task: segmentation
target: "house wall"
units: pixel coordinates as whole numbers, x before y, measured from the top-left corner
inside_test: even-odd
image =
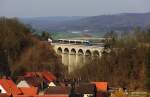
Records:
[[[52,87],[57,86],[52,82],[50,82],[49,85],[49,87],[51,87],[54,86]]]
[[[84,94],[84,97],[93,97],[93,94]]]
[[[17,87],[28,87],[29,89],[30,85],[24,80],[22,81],[20,81],[17,85]]]
[[[1,93],[8,93],[6,91],[2,86],[1,84],[0,87]]]

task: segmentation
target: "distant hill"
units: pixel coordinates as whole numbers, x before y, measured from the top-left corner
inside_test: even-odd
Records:
[[[67,21],[78,20],[84,17],[78,16],[52,16],[50,17],[38,17],[24,18],[20,18],[21,21],[26,24],[30,25],[35,29],[45,31],[51,31],[51,27],[52,29],[54,27],[56,30],[55,26],[56,28],[58,24],[65,21],[66,22]]]
[[[36,29],[44,30],[52,32],[71,32],[76,31],[92,33],[95,32],[107,32],[112,30],[119,31],[130,31],[134,29],[134,28],[138,26],[142,27],[146,27],[150,25],[150,13],[121,13],[123,14],[105,15],[96,16],[86,17],[54,17],[48,18],[50,17],[42,18],[37,18],[23,19],[23,22],[31,25]]]

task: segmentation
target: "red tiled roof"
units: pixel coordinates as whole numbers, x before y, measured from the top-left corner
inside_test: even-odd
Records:
[[[43,72],[42,73],[43,77],[49,81],[57,80],[56,79],[56,78],[51,72],[45,71]]]
[[[27,95],[13,95],[13,97],[33,97],[35,96]]]
[[[11,80],[4,79],[0,79],[0,83],[4,89],[5,89],[7,93],[16,94],[21,94],[21,92],[17,87],[15,83]]]
[[[12,95],[10,94],[4,93],[0,93],[0,97],[10,97]]]
[[[35,87],[21,87],[19,88],[23,94],[24,95],[36,95],[37,93],[37,88]]]
[[[36,76],[32,77],[24,77],[24,80],[27,81],[27,82],[30,86],[37,87],[41,85],[42,79],[38,77],[34,77]]]
[[[28,77],[39,76],[41,79],[41,77],[50,82],[51,81],[57,80],[56,79],[56,78],[52,73],[47,71],[42,71],[44,72],[27,72],[24,76],[24,77]]]
[[[15,95],[12,97],[69,97],[69,95],[33,95],[35,96],[27,95]]]
[[[27,73],[23,76],[27,77],[31,77],[36,76],[36,72],[25,72]]]
[[[90,82],[96,85],[97,90],[103,91],[107,91],[108,83],[106,82]]]
[[[43,95],[41,96],[37,95],[33,97],[69,97],[69,95]]]

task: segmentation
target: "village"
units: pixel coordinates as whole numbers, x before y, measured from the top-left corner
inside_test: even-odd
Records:
[[[0,0],[0,97],[150,97],[150,5],[150,0]]]
[[[51,73],[51,72],[45,71],[41,72],[26,72],[25,75],[19,76],[17,78],[15,83],[10,77],[5,77],[5,76],[1,79],[0,80],[0,97],[108,97],[108,83],[106,82],[93,82],[95,81],[87,82],[83,82],[79,80],[72,79],[72,80],[67,79],[61,80]]]

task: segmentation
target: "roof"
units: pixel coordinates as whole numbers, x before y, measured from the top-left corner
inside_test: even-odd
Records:
[[[60,95],[64,94],[68,94],[67,95],[71,92],[70,91],[69,87],[65,87],[57,86],[55,87],[50,87],[45,90],[45,94],[62,94]]]
[[[46,80],[51,81],[56,80],[56,77],[50,72],[45,71],[43,72],[42,73],[43,76]]]
[[[86,83],[87,84],[79,84],[79,85],[75,87],[75,92],[78,94],[92,94],[96,92],[96,86],[94,84],[90,84]]]
[[[43,82],[41,78],[37,77],[24,77],[23,80],[27,81],[27,83],[31,86],[37,87],[41,85],[41,82]]]
[[[15,95],[12,97],[69,97],[69,95],[33,95],[35,96],[27,95]]]
[[[35,96],[27,95],[13,95],[13,97],[33,97]]]
[[[30,88],[26,87],[21,87],[19,88],[23,94],[24,95],[36,95],[37,93],[37,88],[35,87],[28,87]]]
[[[27,77],[31,77],[36,76],[36,72],[25,72],[27,73],[23,76]]]
[[[7,93],[16,94],[21,94],[21,92],[17,87],[15,83],[11,80],[5,79],[0,79],[0,83],[3,88],[5,89]]]
[[[108,85],[108,83],[106,82],[90,82],[96,85],[97,90],[102,91],[107,91]]]
[[[29,89],[30,86],[27,81],[23,80],[21,80],[17,85],[17,87],[28,87]]]
[[[42,71],[44,72],[28,72],[23,76],[26,77],[32,77],[39,76],[37,77],[43,78],[49,82],[52,81],[56,80],[56,78],[51,72],[47,71]]]
[[[39,96],[41,95],[37,95],[33,97],[69,97],[69,95],[47,95]]]
[[[0,93],[0,97],[10,97],[12,95],[10,94],[4,93]]]

